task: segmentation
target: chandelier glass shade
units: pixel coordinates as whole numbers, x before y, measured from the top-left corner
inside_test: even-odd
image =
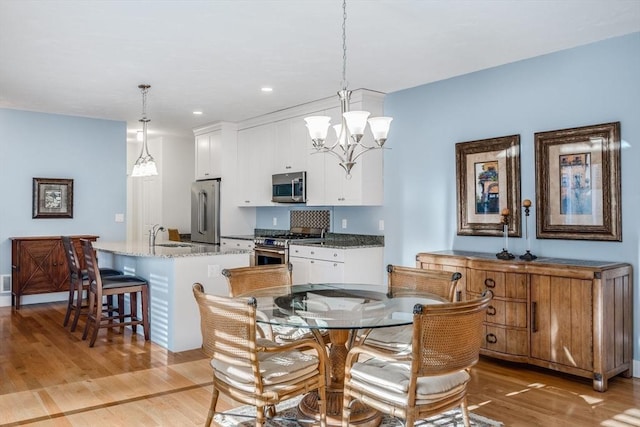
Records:
[[[142,146],[140,154],[135,163],[131,175],[133,177],[153,176],[158,175],[157,167],[154,159],[150,154],[148,150],[147,135],[148,122],[151,120],[148,118],[146,113],[147,93],[150,86],[145,84],[142,84],[138,86],[142,93],[142,117],[139,121],[141,122],[143,127],[142,132]]]
[[[316,151],[331,154],[338,158],[340,166],[345,170],[347,179],[351,178],[351,170],[360,156],[366,152],[375,149],[381,149],[386,142],[392,117],[377,117],[369,118],[370,113],[366,111],[349,111],[351,91],[347,89],[346,70],[346,63],[347,59],[346,50],[346,0],[343,0],[343,17],[342,30],[343,52],[342,89],[337,93],[340,101],[341,115],[341,123],[333,126],[336,134],[336,141],[332,143],[327,142],[328,129],[331,125],[331,118],[327,116],[311,116],[304,119],[309,132],[313,147]],[[369,146],[361,142],[368,122],[375,145]]]

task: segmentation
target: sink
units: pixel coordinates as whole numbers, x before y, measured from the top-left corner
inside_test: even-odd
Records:
[[[161,244],[157,244],[154,246],[167,247],[189,247],[193,246],[191,244],[181,243],[159,243]]]

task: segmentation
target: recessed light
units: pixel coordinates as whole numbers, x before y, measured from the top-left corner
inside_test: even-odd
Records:
[[[273,88],[269,87],[262,87],[261,90],[263,92],[272,92],[273,90]]]
[[[192,114],[197,115],[201,115],[204,113],[201,111],[197,110],[192,112],[194,113]]]

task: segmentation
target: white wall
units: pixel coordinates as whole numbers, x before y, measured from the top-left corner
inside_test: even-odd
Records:
[[[128,177],[128,183],[127,202],[131,213],[129,217],[130,224],[127,238],[131,240],[144,240],[148,238],[148,230],[155,224],[162,224],[165,228],[165,232],[158,233],[158,241],[168,239],[167,228],[177,228],[180,233],[190,233],[190,186],[195,166],[194,153],[194,144],[192,138],[161,137],[148,140],[149,151],[156,161],[158,169],[158,175],[153,177]],[[129,143],[127,163],[129,174],[140,152],[140,143]]]
[[[190,189],[195,168],[194,138],[188,138],[164,137],[162,145],[163,162],[162,183],[162,221],[165,228],[176,228],[182,233],[190,233]]]

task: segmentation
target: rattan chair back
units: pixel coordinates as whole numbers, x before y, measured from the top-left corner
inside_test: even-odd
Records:
[[[254,298],[249,298],[245,300],[234,300],[229,298],[206,294],[202,285],[198,283],[193,286],[194,294],[200,313],[203,342],[202,349],[209,358],[217,358],[244,365],[257,364],[255,344],[256,340],[256,302]]]
[[[256,426],[262,426],[265,422],[265,411],[275,413],[274,406],[281,401],[316,390],[321,398],[321,425],[325,426],[325,350],[313,338],[281,345],[262,339],[258,341],[256,332],[257,304],[255,298],[251,297],[236,299],[206,294],[201,283],[194,283],[193,292],[200,311],[203,343],[202,348],[206,355],[212,359],[213,375],[213,392],[208,415],[205,426],[211,425],[220,391],[242,403],[256,406]],[[268,353],[272,353],[291,370],[291,365],[286,363],[287,358],[297,351],[311,351],[318,358],[315,373],[301,372],[298,376],[284,368],[277,370],[282,374],[287,373],[294,374],[286,381],[274,385],[263,379],[263,375],[267,375],[268,367],[263,371],[260,364]],[[234,374],[246,372],[240,385]],[[251,385],[247,376],[251,376],[254,380]]]
[[[404,419],[407,426],[413,426],[416,421],[444,412],[457,406],[461,407],[465,427],[469,425],[469,421],[466,397],[466,390],[470,368],[477,363],[482,342],[484,338],[483,325],[486,310],[492,297],[491,292],[487,292],[477,299],[468,301],[428,305],[417,304],[414,308],[412,345],[409,357],[405,350],[393,354],[366,346],[354,346],[347,355],[345,373],[343,426],[348,426],[350,414],[350,403],[354,400],[358,400],[382,412]],[[381,381],[370,380],[366,383],[352,379],[351,371],[361,355],[369,357],[363,364],[375,362],[382,377],[386,369],[408,364],[409,373],[405,395],[398,391],[394,398],[376,388]],[[432,394],[424,394],[429,388],[424,386],[430,382],[438,385]],[[422,394],[418,398],[418,391],[422,388]]]
[[[396,295],[404,289],[419,290],[428,293],[437,295],[450,301],[454,301],[456,296],[456,287],[462,275],[456,271],[455,273],[439,270],[435,270],[407,267],[388,264],[387,268],[388,276],[388,289],[391,294]]]
[[[229,290],[229,296],[233,297],[247,294],[254,290],[275,287],[292,285],[292,265],[288,262],[287,264],[267,265],[225,269],[221,272],[227,279]]]
[[[414,330],[412,346],[414,367],[418,376],[425,376],[440,375],[469,368],[477,363],[481,346],[484,339],[483,326],[486,310],[492,297],[492,293],[488,292],[480,298],[468,301],[429,305],[415,305],[414,310]]]

